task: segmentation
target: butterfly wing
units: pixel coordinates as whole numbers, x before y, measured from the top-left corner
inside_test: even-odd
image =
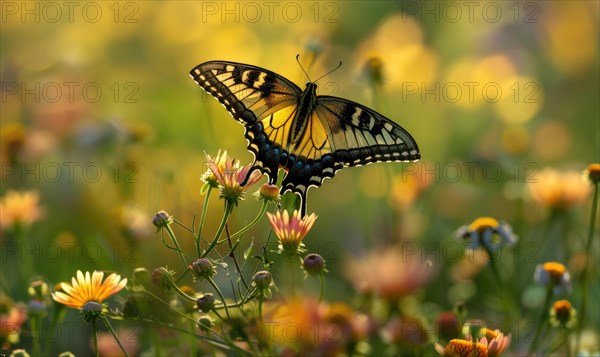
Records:
[[[191,70],[190,75],[200,86],[219,101],[237,121],[245,126],[245,136],[248,142],[248,150],[254,154],[255,160],[254,165],[249,174],[256,169],[268,175],[270,183],[276,183],[278,169],[283,151],[284,140],[287,136],[291,120],[295,115],[297,100],[302,91],[298,86],[285,78],[271,71],[255,66],[233,62],[219,61],[210,61],[201,64]]]
[[[289,165],[289,171],[282,185],[283,192],[288,191],[297,192],[306,202],[306,192],[311,187],[319,187],[325,178],[331,178],[343,167],[364,165],[376,162],[406,161],[416,161],[420,159],[420,152],[414,139],[405,129],[382,115],[360,104],[340,98],[329,96],[318,96],[316,106],[308,121],[307,128],[302,138],[291,153],[295,157],[295,161]]]

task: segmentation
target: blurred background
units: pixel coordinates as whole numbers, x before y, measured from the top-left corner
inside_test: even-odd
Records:
[[[161,208],[189,227],[202,209],[201,176],[207,169],[205,155],[224,150],[244,164],[251,161],[241,126],[188,76],[190,69],[207,60],[228,60],[260,66],[281,74],[303,87],[307,79],[295,59],[297,54],[313,80],[343,62],[342,68],[319,80],[319,93],[343,97],[370,106],[408,130],[419,144],[423,160],[412,164],[391,163],[344,169],[334,179],[309,192],[308,210],[320,216],[305,242],[309,251],[321,253],[328,264],[326,299],[351,302],[355,291],[346,275],[348,262],[380,246],[414,244],[425,251],[437,268],[437,276],[420,297],[431,316],[461,300],[473,302],[470,307],[478,317],[491,319],[502,312],[490,308],[489,289],[495,285],[489,275],[481,272],[483,265],[445,248],[457,243],[452,232],[482,215],[507,221],[522,240],[503,262],[517,301],[539,301],[540,293],[532,284],[535,265],[549,259],[565,263],[575,276],[589,222],[590,188],[579,177],[588,164],[599,161],[599,3],[594,1],[458,2],[413,1],[233,2],[147,1],[99,2],[2,2],[0,41],[1,123],[1,195],[6,199],[13,190],[23,196],[2,203],[2,291],[16,300],[25,299],[28,283],[12,272],[24,271],[23,279],[43,278],[54,283],[69,279],[77,269],[116,271],[126,276],[136,267],[176,266],[179,257],[164,249],[150,219]],[[253,219],[261,205],[249,192],[229,223],[238,229]],[[212,195],[205,230],[215,232],[221,218],[223,203]],[[269,231],[265,218],[245,238],[260,247]],[[184,249],[193,252],[193,241],[182,229],[176,230]],[[592,309],[590,323],[599,324],[598,309]],[[563,178],[568,172],[578,173],[570,182]],[[555,189],[569,191],[556,199]],[[26,238],[18,241],[16,232],[25,232]],[[591,292],[598,296],[597,284]]]

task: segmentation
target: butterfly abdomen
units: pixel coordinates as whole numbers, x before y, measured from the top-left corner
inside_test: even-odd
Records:
[[[314,110],[317,103],[316,98],[316,90],[317,86],[316,83],[308,82],[306,88],[299,97],[297,104],[298,108],[292,122],[292,129],[289,134],[288,143],[294,145],[300,141],[302,134],[306,132],[306,127],[308,119]]]

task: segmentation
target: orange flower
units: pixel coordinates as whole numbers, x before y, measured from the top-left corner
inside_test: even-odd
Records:
[[[459,357],[497,357],[502,355],[508,348],[511,342],[511,335],[504,336],[504,334],[498,330],[492,330],[483,328],[481,332],[485,336],[475,343],[471,340],[459,339],[453,339],[444,347],[439,344],[436,344],[435,348],[437,352],[444,356]]]
[[[110,275],[103,282],[104,272],[94,271],[90,277],[90,272],[83,273],[78,269],[77,276],[72,278],[72,283],[59,283],[63,291],[57,291],[52,294],[52,298],[57,302],[72,308],[81,309],[87,302],[94,302],[100,304],[106,299],[124,288],[127,283],[127,279],[122,279],[121,276],[114,273]]]
[[[562,327],[569,328],[574,326],[576,321],[576,311],[568,300],[557,300],[553,305],[550,310],[550,324],[556,327],[560,326]]]
[[[359,340],[364,334],[364,317],[358,314],[345,304],[341,303],[328,304],[310,296],[301,298],[293,298],[285,301],[265,302],[263,319],[264,323],[259,325],[265,329],[259,334],[265,338],[270,338],[269,342],[290,347],[297,351],[295,355],[305,355],[328,356],[347,354],[349,348]]]
[[[346,269],[346,275],[357,291],[364,294],[373,293],[385,299],[394,300],[410,295],[429,281],[434,271],[429,262],[421,259],[421,254],[411,251],[410,254],[397,249],[385,249],[387,250],[376,251],[361,259],[356,259],[349,262]]]
[[[588,165],[588,166],[584,173],[591,183],[596,184],[600,181],[600,163],[595,163]]]
[[[537,176],[537,182],[528,183],[529,190],[534,200],[539,203],[554,209],[568,209],[582,202],[587,196],[591,189],[589,185],[581,176],[581,172],[573,171],[562,172],[548,168],[541,171]]]

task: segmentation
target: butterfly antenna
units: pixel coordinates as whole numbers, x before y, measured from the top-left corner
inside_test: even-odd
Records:
[[[330,71],[321,76],[317,78],[314,82],[316,82],[320,79],[332,73],[338,69],[342,66],[342,61],[340,61],[337,67],[336,67]]]
[[[296,59],[297,62],[304,73],[308,79],[308,80],[312,82],[308,74],[303,67],[299,61],[299,58],[300,54],[297,54]]]

